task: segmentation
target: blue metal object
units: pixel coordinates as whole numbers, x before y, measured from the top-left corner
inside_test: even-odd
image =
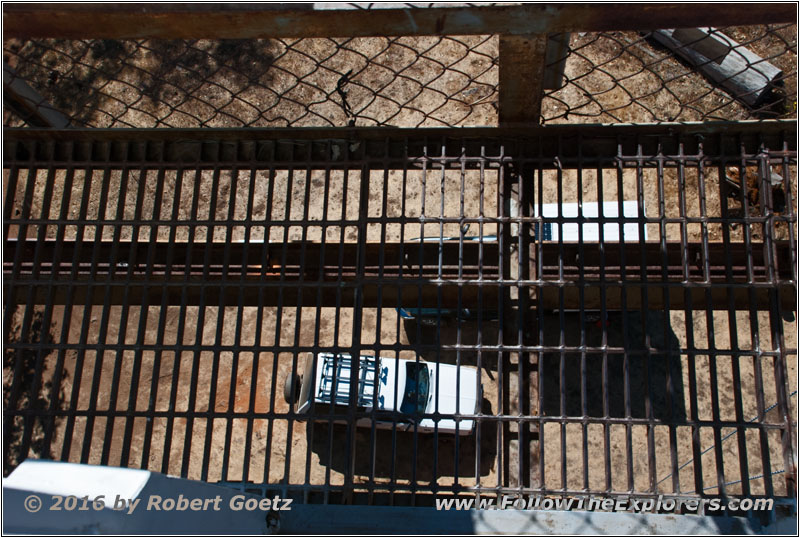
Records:
[[[457,319],[463,321],[472,321],[480,319],[487,321],[495,320],[499,317],[497,311],[487,310],[480,312],[474,309],[469,309],[465,308],[461,309],[413,308],[406,308],[398,307],[396,310],[401,318],[407,320],[419,319],[422,320],[449,319]]]

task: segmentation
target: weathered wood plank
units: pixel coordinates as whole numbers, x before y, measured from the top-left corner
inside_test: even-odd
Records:
[[[543,34],[578,31],[643,30],[717,25],[762,24],[796,21],[797,6],[790,3],[762,3],[754,10],[751,4],[717,3],[694,4],[689,10],[682,4],[532,4],[499,6],[362,10],[319,10],[308,5],[284,4],[84,4],[21,3],[3,5],[5,37],[28,38],[48,37],[73,39],[96,38],[123,39],[154,38],[211,38],[352,37],[412,35]]]
[[[545,51],[547,43],[547,36],[543,34],[518,36],[512,35],[501,35],[499,41],[499,123],[501,127],[536,125],[540,122],[542,96],[545,66]]]

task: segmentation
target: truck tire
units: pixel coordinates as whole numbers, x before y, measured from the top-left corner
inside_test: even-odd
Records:
[[[296,374],[295,370],[291,370],[287,375],[284,382],[284,389],[283,393],[285,401],[290,404],[294,404],[298,400],[302,382],[302,376]]]

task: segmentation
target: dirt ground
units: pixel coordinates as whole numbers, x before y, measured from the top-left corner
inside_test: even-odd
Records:
[[[476,321],[452,322],[437,331],[399,320],[394,308],[364,309],[360,327],[354,327],[353,309],[296,307],[289,289],[284,309],[193,307],[74,308],[69,315],[58,305],[22,342],[45,338],[68,345],[62,353],[23,357],[27,373],[39,359],[45,364],[39,404],[83,411],[120,411],[116,418],[73,416],[55,422],[50,451],[41,446],[48,424],[36,424],[31,456],[146,468],[194,479],[305,487],[345,484],[347,434],[343,428],[295,421],[235,418],[225,413],[284,413],[283,380],[302,358],[290,350],[294,346],[352,346],[359,334],[363,352],[403,356],[480,368],[486,414],[516,416],[524,409],[547,416],[561,416],[561,390],[566,416],[582,414],[580,354],[511,355],[501,369],[496,351],[419,351],[417,343],[494,345],[502,331],[497,322],[484,321],[479,334]],[[469,38],[373,40],[234,43],[198,42],[190,44],[111,42],[49,44],[37,53],[45,70],[34,76],[13,55],[35,55],[31,44],[5,43],[11,66],[48,89],[84,123],[95,126],[208,126],[345,125],[354,118],[357,125],[493,125],[496,121],[496,37]],[[269,221],[315,219],[319,226],[253,225],[250,240],[356,242],[358,210],[366,203],[368,217],[404,217],[405,223],[368,224],[368,241],[397,241],[459,233],[459,223],[420,223],[419,217],[498,216],[498,177],[489,173],[481,186],[478,173],[424,174],[418,171],[361,177],[356,173],[275,174],[240,174],[235,182],[225,173],[215,194],[210,173],[185,173],[179,188],[177,174],[168,172],[160,189],[156,173],[111,174],[109,193],[128,193],[102,205],[102,174],[77,171],[66,188],[66,175],[59,170],[50,189],[45,172],[37,175],[32,205],[23,208],[24,180],[14,195],[14,217],[123,220],[159,218]],[[534,425],[526,438],[512,420],[506,430],[486,421],[475,435],[462,437],[383,432],[357,431],[354,452],[356,488],[392,485],[441,489],[530,485],[552,489],[647,490],[653,475],[659,492],[673,492],[671,443],[680,469],[676,491],[694,492],[696,471],[714,495],[718,476],[713,427],[699,427],[701,466],[693,458],[692,427],[678,427],[671,442],[667,426],[655,426],[650,443],[646,425],[557,424]],[[610,417],[645,418],[644,395],[649,395],[654,417],[734,420],[738,405],[745,420],[756,418],[758,388],[768,409],[778,400],[772,355],[733,357],[732,349],[787,353],[793,422],[796,426],[797,355],[796,320],[770,320],[766,312],[675,311],[611,315],[605,330],[610,347],[648,338],[653,354],[624,360],[612,354],[606,360]],[[747,115],[736,101],[720,107],[719,92],[694,98],[706,85],[696,74],[680,82],[690,108],[667,103],[670,92],[629,104],[623,86],[607,91],[598,72],[583,81],[606,112],[563,117],[556,96],[579,105],[581,88],[573,83],[544,101],[543,115],[557,121],[702,120],[710,110],[735,120]],[[750,492],[765,492],[763,475],[784,470],[781,441],[774,430],[750,430],[740,442],[733,427],[719,431],[727,493],[741,493],[739,447],[746,447]],[[662,202],[666,217],[701,216],[698,171],[689,169],[683,196],[674,170],[665,173],[665,200],[660,200],[654,171],[646,170],[643,183],[647,216],[655,217]],[[625,171],[619,188],[615,169],[598,178],[594,170],[579,176],[582,201],[596,202],[599,183],[605,200],[637,200],[636,173]],[[562,328],[568,346],[584,332],[590,346],[603,339],[602,325],[547,313],[545,344],[556,344]],[[602,416],[603,356],[586,355],[587,416]],[[544,174],[543,203],[578,201],[578,173],[566,170],[560,201],[553,171]],[[572,37],[587,59],[601,65],[617,49],[585,35]],[[170,227],[121,225],[119,239],[170,239]],[[706,215],[720,215],[719,170],[706,172]],[[681,239],[680,225],[646,224],[648,241]],[[114,83],[82,66],[71,71],[63,62],[64,53],[114,73]],[[215,241],[244,241],[245,226],[212,229]],[[13,366],[20,356],[5,352],[4,387],[31,382],[13,379]],[[84,228],[84,239],[114,239],[114,225]],[[620,78],[632,69],[624,57],[603,67]],[[469,227],[468,236],[497,234],[496,223]],[[796,73],[796,53],[776,59],[787,73]],[[336,87],[350,67],[354,73],[345,85],[350,114]],[[643,95],[663,81],[651,77],[633,83]],[[24,320],[22,308],[11,315],[12,341]],[[686,230],[689,241],[702,240],[704,228],[690,223]],[[709,241],[722,241],[722,224],[707,227]],[[567,76],[578,81],[584,65],[568,63]],[[178,226],[175,241],[189,240],[190,226]],[[370,181],[369,199],[359,200],[361,179]],[[518,375],[520,360],[533,366],[524,380]],[[154,418],[123,416],[131,411],[154,412]],[[786,492],[780,474],[775,475],[775,494]],[[205,241],[208,229],[197,227],[193,240]],[[741,241],[744,229],[731,228],[731,240]],[[81,354],[69,345],[99,345]],[[720,350],[718,354],[685,352],[689,348]],[[790,179],[796,200],[796,168],[790,167]],[[603,451],[608,450],[611,475],[606,477]],[[788,239],[788,228],[778,226],[775,237]],[[629,367],[628,407],[623,371]],[[731,341],[730,316],[736,319],[735,341]],[[796,92],[796,78],[788,77],[788,92]],[[185,346],[154,353],[152,346]],[[767,446],[769,469],[762,463],[762,447]],[[46,237],[56,238],[56,226],[47,227]],[[217,355],[202,346],[225,346]],[[353,225],[326,224],[339,219],[353,221]],[[74,101],[88,86],[91,97]],[[649,450],[654,451],[655,469],[649,468]],[[773,409],[766,419],[780,421]],[[634,33],[618,37],[636,41]],[[378,88],[388,97],[373,97]]]

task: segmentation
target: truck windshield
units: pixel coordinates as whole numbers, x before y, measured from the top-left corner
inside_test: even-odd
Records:
[[[406,364],[406,383],[404,397],[399,411],[405,414],[424,413],[426,408],[429,390],[429,373],[427,367],[423,364],[410,362]]]

